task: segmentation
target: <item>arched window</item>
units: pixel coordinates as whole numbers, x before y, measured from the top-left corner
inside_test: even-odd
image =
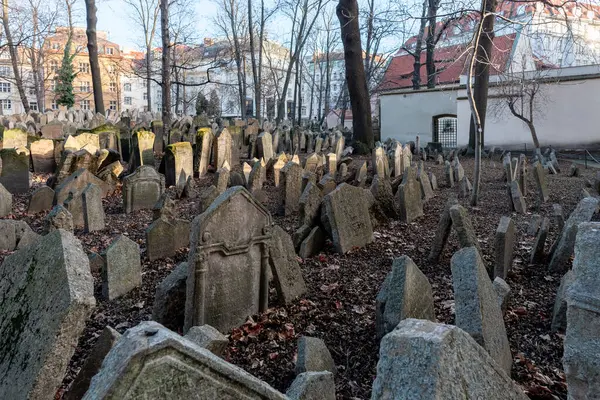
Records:
[[[455,148],[457,145],[457,119],[456,115],[448,114],[433,116],[433,142],[440,143],[442,148]]]

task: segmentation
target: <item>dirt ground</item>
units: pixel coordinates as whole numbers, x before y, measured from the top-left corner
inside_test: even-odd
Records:
[[[337,365],[336,390],[338,399],[368,399],[375,376],[379,350],[375,332],[375,298],[394,258],[408,254],[432,283],[437,321],[449,324],[455,322],[450,258],[458,248],[457,238],[453,232],[438,264],[431,264],[427,259],[438,221],[448,196],[457,194],[458,188],[446,188],[442,167],[428,160],[424,167],[436,175],[440,188],[424,207],[425,216],[410,224],[393,221],[376,227],[373,243],[344,255],[335,254],[330,241],[321,254],[300,263],[308,291],[304,297],[285,307],[278,306],[275,291],[271,288],[269,308],[265,313],[249,317],[247,323],[229,332],[230,341],[226,354],[227,360],[285,392],[293,380],[298,338],[303,335],[319,337],[325,341]],[[533,214],[551,216],[553,202],[562,205],[566,219],[578,202],[586,178],[592,180],[595,170],[581,168],[581,177],[567,177],[569,163],[561,163],[562,174],[548,176],[550,200],[534,211],[536,191],[533,179],[529,177],[529,190],[526,199],[529,211],[525,216],[510,212],[509,201],[502,178],[502,162],[485,160],[484,164],[480,204],[472,208],[464,198],[458,201],[469,210],[481,246],[485,263],[493,263],[494,234],[501,216],[511,216],[517,229],[513,267],[507,278],[511,294],[505,321],[514,361],[512,377],[532,399],[566,399],[566,387],[561,361],[564,336],[550,331],[554,298],[562,275],[546,271],[547,261],[531,266],[528,261],[534,238],[526,233]],[[102,329],[108,324],[121,332],[151,317],[155,288],[178,263],[186,260],[188,249],[181,249],[175,257],[151,262],[146,258],[145,229],[152,221],[152,212],[145,210],[123,215],[121,194],[119,190],[104,200],[107,226],[104,230],[87,234],[80,230],[75,232],[87,252],[102,253],[117,235],[125,234],[140,245],[142,256],[143,286],[116,300],[108,301],[101,298],[101,280],[98,273],[94,273],[97,306],[88,322],[70,364],[61,389],[55,397],[59,400],[88,355]],[[28,194],[14,196],[16,213],[10,217],[25,220],[39,233],[45,213],[26,215],[29,194],[45,182],[46,176],[34,175],[34,187]],[[295,218],[276,216],[278,192],[270,179],[265,189],[274,221],[291,234],[299,226]],[[198,199],[183,199],[176,202],[180,217],[191,220],[198,212]],[[467,176],[472,180],[473,160],[461,159]],[[200,189],[210,185],[213,177],[209,175],[196,181]],[[551,226],[546,251],[557,236],[557,226]],[[359,157],[355,157],[350,173],[357,167]]]

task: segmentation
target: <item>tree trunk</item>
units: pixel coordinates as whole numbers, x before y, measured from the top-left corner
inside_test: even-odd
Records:
[[[491,56],[493,49],[494,27],[495,15],[493,14],[497,5],[497,0],[483,0],[482,9],[483,20],[481,22],[480,36],[475,51],[474,84],[473,88],[474,104],[478,111],[480,118],[481,131],[480,146],[484,147],[485,116],[486,116],[488,91],[489,85],[489,70],[491,62]],[[476,150],[476,137],[477,129],[475,125],[475,121],[471,117],[471,122],[469,140],[469,149]]]
[[[167,135],[168,141],[170,143],[171,106],[171,89],[170,66],[170,51],[169,12],[169,0],[160,0],[161,22],[162,50],[162,83],[161,87],[162,91],[162,116],[164,131]]]
[[[146,50],[146,79],[147,107],[148,111],[152,112],[151,99],[151,93],[152,95],[151,86],[151,80],[152,50],[151,46],[147,45]]]
[[[362,57],[362,51],[359,27],[359,13],[357,0],[339,0],[336,11],[341,27],[341,37],[344,47],[344,51],[346,71],[346,79],[352,108],[353,118],[354,139],[364,143],[371,150],[374,145],[374,140],[372,126],[370,101]]]
[[[91,72],[92,78],[93,94],[96,113],[105,114],[105,110],[104,106],[100,68],[98,57],[98,50],[96,29],[97,21],[95,0],[85,0],[86,7],[87,25],[86,33],[88,42],[87,46],[88,50]]]
[[[3,11],[2,16],[2,20],[4,27],[7,45],[9,49],[13,70],[14,78],[25,113],[29,113],[30,109],[23,85],[22,77],[21,77],[18,65],[18,55],[16,47],[13,43],[12,35],[10,29],[9,25],[8,6],[8,0],[2,0]]]
[[[41,60],[42,48],[37,46],[38,41],[39,29],[38,6],[34,6],[32,2],[33,33],[32,44],[31,50],[30,48],[31,55],[30,59],[33,71],[32,71],[34,83],[34,88],[39,112],[44,112],[44,101],[43,78],[41,64]]]
[[[413,86],[413,90],[419,90],[421,83],[421,76],[420,71],[422,66],[421,62],[422,44],[426,26],[427,24],[427,20],[426,15],[428,7],[427,6],[427,0],[425,0],[423,4],[422,13],[418,35],[417,36],[417,40],[415,44],[415,49],[412,53],[414,59],[413,68],[413,76],[412,80]]]
[[[436,19],[438,3],[439,0],[428,0],[429,4],[428,9],[428,22],[429,28],[426,40],[426,59],[427,81],[427,88],[435,88],[436,84],[436,72],[434,55],[435,45],[436,23]]]

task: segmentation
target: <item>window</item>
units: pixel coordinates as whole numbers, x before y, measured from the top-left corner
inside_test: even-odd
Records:
[[[52,82],[52,90],[56,91],[58,86],[58,79],[54,79]]]
[[[80,91],[83,92],[90,92],[90,82],[86,81],[82,81],[81,83],[80,81]]]
[[[57,72],[58,70],[58,61],[56,60],[51,60],[49,64],[50,72]]]
[[[89,73],[90,71],[90,67],[89,63],[84,63],[80,62],[79,65],[79,72],[82,73]]]
[[[10,93],[11,91],[11,83],[7,82],[0,82],[0,92],[6,93]]]
[[[10,76],[11,72],[11,68],[8,66],[0,66],[0,76],[5,77],[6,77]]]
[[[246,111],[246,116],[249,116],[253,115],[254,111],[254,101],[251,99],[246,99],[245,105]]]
[[[53,110],[57,110],[58,108],[56,100],[52,101],[51,105],[51,109]]]
[[[147,88],[147,80],[143,80],[142,83],[143,81],[142,86],[145,88]]]
[[[36,111],[38,111],[38,107],[37,102],[29,102],[29,106],[31,110]]]
[[[105,51],[107,55],[113,55],[114,53],[114,48],[110,47],[106,47]]]
[[[143,100],[147,100],[147,92],[144,92],[143,95]]]
[[[302,106],[301,111],[302,115],[306,115],[307,113],[307,108],[306,106]]]
[[[5,110],[11,110],[12,108],[12,101],[9,99],[4,99],[0,100],[0,102],[1,106],[2,104],[2,109]]]
[[[113,65],[108,65],[107,69],[109,74],[114,74],[115,72],[115,66]]]
[[[81,100],[80,103],[80,108],[83,110],[90,110],[90,100]]]
[[[113,100],[112,100],[110,101],[109,102],[109,109],[115,111],[117,110],[117,101]]]
[[[113,81],[109,83],[109,91],[112,92],[116,92],[116,82]]]
[[[124,104],[127,105],[132,105],[132,98],[130,97],[124,97]]]
[[[36,94],[35,89],[34,87],[30,87],[29,89],[28,87],[28,94],[30,95],[34,95]]]
[[[51,45],[52,49],[55,50],[59,50],[60,48],[60,44],[56,42],[53,42]]]
[[[129,92],[131,91],[131,84],[129,83],[125,83],[124,86],[124,91]]]

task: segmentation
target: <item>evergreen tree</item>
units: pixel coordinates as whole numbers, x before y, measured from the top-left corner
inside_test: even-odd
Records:
[[[221,112],[220,105],[220,100],[218,96],[217,92],[214,88],[210,93],[210,97],[209,98],[207,111],[208,115],[212,117],[216,117],[220,116]]]
[[[71,41],[70,37],[65,46],[62,62],[57,79],[57,84],[55,92],[57,96],[57,104],[66,106],[68,108],[73,107],[75,100],[73,90],[73,82],[77,74],[74,70],[73,65],[73,60],[76,54],[76,53],[71,54]]]
[[[207,113],[209,104],[207,100],[202,92],[198,92],[196,102],[196,115],[206,115]]]

